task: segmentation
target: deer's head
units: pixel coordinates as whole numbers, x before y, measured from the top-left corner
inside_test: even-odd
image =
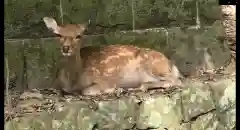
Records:
[[[82,38],[83,35],[86,30],[89,23],[87,24],[74,24],[58,25],[55,19],[48,17],[44,17],[43,20],[47,28],[53,32],[55,34],[60,37],[61,47],[61,51],[63,56],[71,56],[77,53],[78,53],[79,50],[81,46],[81,42],[79,42]]]

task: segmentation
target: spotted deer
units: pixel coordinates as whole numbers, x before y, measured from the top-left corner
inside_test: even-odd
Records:
[[[98,46],[93,46],[83,47],[82,38],[89,24],[74,24],[58,25],[54,18],[44,17],[43,20],[47,28],[60,37],[61,51],[63,57],[61,66],[57,75],[58,85],[64,91],[70,93],[75,93],[85,95],[97,95],[113,93],[120,89],[139,89],[143,91],[156,88],[168,88],[174,86],[181,86],[180,74],[178,68],[163,54],[154,50],[146,48],[141,48],[130,45],[110,45],[102,47]]]

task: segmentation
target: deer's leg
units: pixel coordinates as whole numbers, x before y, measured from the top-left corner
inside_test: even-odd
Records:
[[[82,94],[85,95],[95,96],[97,95],[108,94],[119,93],[122,91],[118,89],[116,89],[115,85],[103,84],[95,83],[97,84],[93,84],[87,87],[84,87],[82,90]]]
[[[140,90],[144,92],[146,92],[148,90],[152,89],[156,89],[160,88],[165,89],[170,88],[174,86],[181,86],[182,84],[181,80],[180,79],[176,79],[172,77],[159,77],[158,80],[150,81],[145,82],[141,83]]]
[[[68,76],[67,75],[63,69],[59,71],[58,80],[60,82],[61,90],[68,93],[72,93],[71,84],[71,83]]]
[[[81,90],[81,94],[84,95],[92,96],[99,95],[101,94],[101,90],[98,86],[97,84],[95,84],[85,87]]]

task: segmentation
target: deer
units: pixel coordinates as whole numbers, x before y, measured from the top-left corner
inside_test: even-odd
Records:
[[[144,92],[145,92],[151,89],[166,88],[170,88],[174,86],[182,86],[181,74],[177,66],[162,53],[158,51],[148,48],[142,48],[131,45],[127,45],[115,44],[103,46],[87,46],[83,47],[83,37],[90,24],[91,23],[77,24],[65,24],[59,25],[53,17],[44,17],[43,20],[46,26],[49,30],[60,38],[61,47],[60,47],[62,59],[56,78],[58,88],[65,92],[93,96],[113,93],[123,89],[139,89]]]

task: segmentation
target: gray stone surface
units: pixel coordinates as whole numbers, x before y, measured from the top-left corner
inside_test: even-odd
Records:
[[[144,94],[125,96],[123,96],[117,99],[106,98],[104,101],[97,98],[85,99],[78,97],[68,96],[64,98],[57,96],[57,92],[50,91],[53,93],[51,94],[45,90],[35,90],[29,91],[22,95],[18,104],[15,110],[19,112],[13,119],[6,122],[5,125],[6,130],[21,129],[57,129],[61,130],[66,129],[93,130],[91,129],[104,130],[108,129],[115,130],[139,129],[143,130],[151,128],[158,130],[165,130],[163,129],[173,130],[230,130],[235,128],[236,121],[235,119],[236,109],[233,105],[236,99],[232,96],[235,90],[235,76],[225,77],[221,76],[217,81],[211,81],[207,82],[200,79],[194,81],[189,79],[185,83],[184,89],[169,95],[159,93],[154,95]],[[222,96],[214,97],[215,90],[211,89],[211,86],[225,87],[225,89],[220,89],[217,91],[222,93]]]

